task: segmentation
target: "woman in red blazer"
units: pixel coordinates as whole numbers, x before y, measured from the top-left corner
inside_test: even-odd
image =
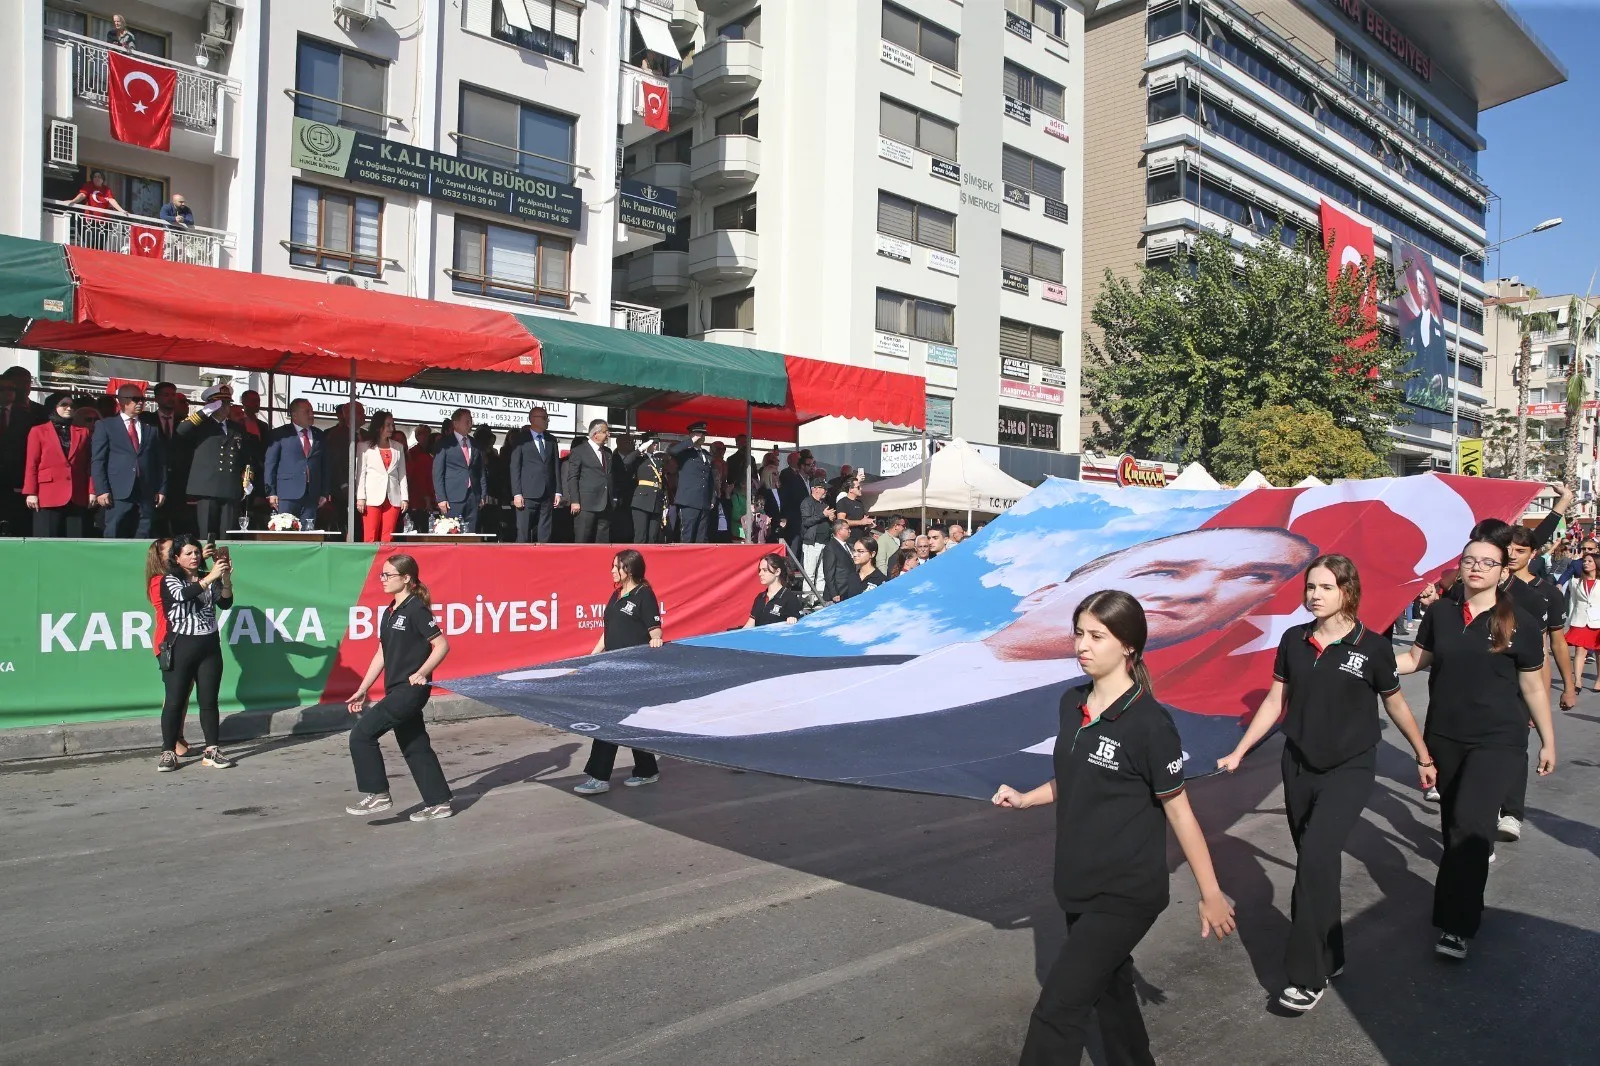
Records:
[[[57,392],[48,397],[46,405],[50,420],[31,429],[27,438],[23,488],[27,507],[34,512],[34,537],[84,537],[88,505],[91,497],[90,474],[90,429],[73,424],[71,395],[65,392]]]

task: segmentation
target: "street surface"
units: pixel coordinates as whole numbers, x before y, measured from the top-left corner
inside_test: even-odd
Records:
[[[514,718],[438,726],[434,741],[458,795],[458,817],[429,825],[406,821],[418,798],[402,761],[386,740],[397,808],[370,821],[342,813],[355,794],[344,735],[290,739],[239,747],[237,769],[156,774],[153,754],[23,764],[1,771],[0,1062],[141,1064],[640,1063],[728,1066],[788,1063],[983,1066],[1014,1063],[1041,975],[1056,953],[1063,924],[1050,895],[1051,811],[1004,812],[966,801],[821,785],[664,761],[661,785],[598,797],[575,797],[586,741]],[[1594,1066],[1600,1053],[1600,697],[1587,692],[1576,712],[1558,715],[1559,772],[1531,786],[1525,839],[1499,848],[1483,931],[1464,965],[1435,960],[1428,916],[1438,817],[1415,789],[1410,760],[1387,729],[1378,785],[1344,862],[1349,969],[1310,1016],[1279,1017],[1266,1004],[1279,989],[1293,851],[1282,817],[1275,740],[1233,778],[1190,785],[1226,891],[1237,901],[1241,935],[1220,945],[1199,939],[1192,879],[1172,848],[1174,902],[1136,953],[1155,1052],[1164,1064],[1378,1064]],[[1421,680],[1405,679],[1414,707],[1426,705]]]

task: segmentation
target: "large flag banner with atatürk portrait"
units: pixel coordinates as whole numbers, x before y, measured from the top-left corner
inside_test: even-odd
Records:
[[[774,625],[449,682],[452,690],[543,723],[644,749],[710,763],[811,779],[987,799],[1001,781],[1027,788],[1049,778],[1063,694],[1083,681],[1073,652],[1072,611],[1089,592],[1116,587],[1140,599],[1149,620],[1148,660],[1156,697],[1169,709],[1183,738],[1187,776],[1205,776],[1236,743],[1271,681],[1273,656],[1285,629],[1310,618],[1303,606],[1303,574],[1315,555],[1334,551],[1354,558],[1363,576],[1362,619],[1385,630],[1424,585],[1456,564],[1471,527],[1483,517],[1516,518],[1539,489],[1530,483],[1431,475],[1299,489],[1195,492],[1118,488],[1051,479],[974,537],[902,577],[789,625]],[[751,563],[750,598],[758,591]]]
[[[1395,306],[1398,329],[1403,347],[1411,356],[1407,369],[1416,373],[1404,383],[1407,402],[1440,411],[1450,410],[1450,367],[1442,304],[1430,256],[1412,244],[1394,238],[1391,243],[1391,254],[1398,291]]]

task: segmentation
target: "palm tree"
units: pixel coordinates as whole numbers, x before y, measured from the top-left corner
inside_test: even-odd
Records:
[[[1528,469],[1527,426],[1532,340],[1533,333],[1554,330],[1557,316],[1551,311],[1525,311],[1520,307],[1501,302],[1498,306],[1499,316],[1516,323],[1520,338],[1516,377],[1518,389],[1517,397],[1517,424],[1513,444],[1513,478],[1526,480]],[[1539,291],[1530,287],[1523,298],[1527,303],[1539,299]]]
[[[1581,302],[1574,296],[1568,308],[1568,340],[1572,344],[1571,371],[1566,390],[1566,408],[1565,483],[1576,488],[1579,481],[1579,454],[1581,447],[1581,420],[1588,391],[1588,367],[1583,353],[1586,344],[1594,342],[1600,334],[1600,317],[1587,295]]]

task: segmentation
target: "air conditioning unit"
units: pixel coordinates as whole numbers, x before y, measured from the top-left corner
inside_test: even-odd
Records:
[[[232,26],[228,7],[218,2],[208,3],[201,39],[202,43],[212,48],[221,48],[231,40]]]
[[[377,0],[333,0],[333,10],[335,19],[344,21],[355,26],[365,26],[377,17]]]
[[[341,286],[367,289],[371,288],[371,278],[342,272],[330,272],[325,275],[325,280],[332,284]]]
[[[78,163],[78,128],[74,123],[58,120],[51,120],[50,124],[48,148],[48,162],[50,166],[77,168]]]

